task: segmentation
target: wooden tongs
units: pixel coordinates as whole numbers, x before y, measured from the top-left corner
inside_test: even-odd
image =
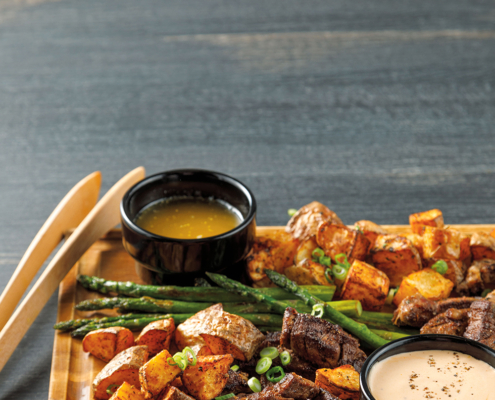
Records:
[[[126,191],[133,185],[145,177],[144,167],[138,167],[123,177],[96,204],[101,182],[101,172],[94,172],[76,184],[55,209],[35,237],[25,253],[0,298],[0,372],[29,328],[71,268],[94,242],[119,223],[120,219],[119,204]],[[72,228],[76,228],[59,250],[16,310],[16,306],[32,280],[44,262],[61,241],[65,233]]]

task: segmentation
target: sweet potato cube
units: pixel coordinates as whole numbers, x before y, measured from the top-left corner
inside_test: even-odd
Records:
[[[139,368],[145,364],[148,359],[148,352],[146,346],[133,346],[119,353],[98,373],[93,382],[93,390],[94,398],[105,400],[111,397],[106,391],[110,385],[121,385],[126,382],[140,389],[139,372]]]
[[[343,400],[346,399],[359,400],[360,394],[359,373],[350,365],[344,365],[334,369],[323,368],[316,371],[316,379],[315,381],[316,385],[326,390],[335,396]]]
[[[370,242],[370,248],[373,248],[377,235],[385,235],[389,233],[379,225],[371,221],[366,220],[356,221],[355,226],[360,230],[361,230],[366,237]]]
[[[462,238],[460,232],[452,229],[444,229],[427,226],[425,226],[423,230],[423,257],[427,259],[427,258],[459,260],[461,259],[461,242]]]
[[[114,393],[110,399],[111,400],[144,400],[144,397],[139,389],[131,385],[127,382],[124,382]]]
[[[439,300],[446,299],[450,294],[453,288],[454,283],[447,279],[437,272],[431,269],[423,269],[423,270],[415,272],[405,277],[400,285],[399,289],[394,297],[393,302],[397,307],[405,297],[414,295],[418,293],[424,297],[431,300]]]
[[[364,310],[373,311],[379,311],[384,304],[388,294],[390,281],[385,273],[362,261],[355,260],[349,270],[341,292],[341,297],[343,300],[354,299],[360,301]]]
[[[160,395],[157,399],[158,400],[196,400],[183,392],[176,387],[172,386],[171,386],[161,394]]]
[[[182,378],[184,385],[191,396],[198,400],[210,400],[220,395],[228,379],[228,371],[234,360],[233,356],[229,354],[224,355],[202,356],[197,356],[197,362],[195,366],[188,366],[184,372]]]
[[[371,251],[373,263],[376,268],[384,272],[390,280],[390,286],[394,287],[399,286],[403,278],[407,276],[411,273],[420,270],[422,266],[421,260],[418,252],[412,243],[404,237],[391,234],[389,235],[379,235],[376,240],[374,246]]]
[[[139,378],[141,385],[141,390],[147,400],[157,395],[179,375],[182,370],[177,366],[168,365],[167,359],[173,356],[166,350],[162,350],[161,352],[151,359],[139,369]]]
[[[83,351],[88,352],[100,359],[106,362],[108,362],[119,353],[124,350],[135,345],[134,341],[134,337],[132,333],[129,329],[121,327],[109,327],[111,328],[100,329],[90,332],[85,336],[82,342],[83,347]]]
[[[434,227],[443,228],[444,224],[443,216],[441,211],[437,209],[433,209],[428,211],[412,214],[409,216],[409,220],[411,227],[412,232],[418,234],[422,234],[422,226],[430,226]]]
[[[165,349],[169,351],[170,342],[175,330],[175,325],[174,321],[171,317],[170,319],[160,320],[152,322],[144,328],[136,340],[136,343],[140,345],[147,345],[150,355],[155,355]]]
[[[368,252],[370,243],[364,234],[355,229],[351,229],[346,226],[327,222],[323,222],[318,226],[317,235],[316,237],[318,245],[324,250],[325,254],[335,260],[335,256],[342,253],[346,255],[351,264],[355,259],[364,260]]]
[[[490,259],[495,259],[495,238],[485,233],[474,233],[471,237],[470,242],[470,246],[473,258],[473,260]]]

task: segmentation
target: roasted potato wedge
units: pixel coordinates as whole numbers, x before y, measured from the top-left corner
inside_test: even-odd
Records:
[[[425,226],[430,226],[440,228],[444,228],[444,222],[443,215],[441,211],[437,209],[433,209],[428,211],[416,213],[409,216],[409,220],[412,232],[416,234],[422,234],[422,228]]]
[[[371,221],[365,220],[360,220],[355,223],[355,226],[361,230],[366,237],[370,243],[370,248],[373,248],[377,235],[384,235],[389,234],[384,228],[377,224]]]
[[[400,236],[391,234],[389,235],[380,235],[376,238],[375,244],[371,251],[373,263],[376,268],[384,272],[390,278],[390,286],[394,287],[399,286],[403,278],[416,271],[420,270],[422,266],[421,260],[418,252],[413,244],[407,238]]]
[[[174,321],[172,318],[166,319],[152,322],[144,328],[136,340],[137,345],[147,345],[150,356],[153,356],[165,349],[169,350],[171,338],[172,338],[175,330],[175,325]]]
[[[424,226],[422,237],[423,239],[423,257],[426,259],[430,258],[441,259],[461,260],[461,241],[463,238],[459,232],[453,229],[448,229],[437,228],[429,226]]]
[[[447,272],[442,276],[447,279],[448,279],[454,283],[454,288],[461,284],[464,279],[467,269],[463,261],[457,260],[443,260],[447,263],[448,268]],[[423,264],[424,268],[431,268],[439,259],[430,259],[423,260]]]
[[[224,355],[202,356],[197,357],[197,362],[195,366],[188,366],[183,374],[182,380],[189,394],[193,396],[197,400],[210,400],[218,396],[222,391],[228,380],[228,371],[234,360],[233,356],[229,354]]]
[[[296,265],[308,259],[311,260],[313,251],[318,247],[316,240],[316,236],[313,236],[303,241],[299,244],[295,255],[294,262]]]
[[[322,222],[318,227],[316,239],[318,244],[323,250],[325,254],[335,260],[335,256],[342,253],[346,255],[351,264],[355,259],[364,260],[368,252],[370,243],[364,234],[357,230],[348,228],[347,226],[326,222]]]
[[[428,268],[413,273],[404,278],[392,302],[398,307],[401,302],[405,298],[419,293],[424,297],[431,300],[440,300],[448,298],[454,286],[454,283],[437,272]]]
[[[286,226],[286,232],[290,233],[295,238],[303,241],[317,234],[317,229],[320,223],[324,221],[336,224],[343,225],[343,224],[339,217],[331,210],[319,202],[314,201],[300,208],[296,214],[290,219]]]
[[[341,293],[342,300],[352,299],[360,301],[364,310],[373,311],[377,311],[381,309],[384,304],[388,294],[390,281],[385,273],[362,261],[355,260],[352,264],[347,274]]]
[[[485,233],[478,232],[472,235],[470,241],[470,247],[473,258],[473,260],[490,259],[495,259],[495,238]]]
[[[398,235],[406,238],[411,242],[418,252],[423,263],[423,267],[424,267],[424,263],[423,244],[423,240],[422,236],[419,235],[414,233],[407,233],[405,234]]]
[[[123,383],[114,393],[110,398],[110,400],[143,400],[145,399],[143,395],[139,389],[131,385],[127,382],[123,382]]]
[[[108,362],[119,353],[124,350],[135,345],[133,333],[129,329],[122,327],[109,327],[111,328],[100,329],[90,332],[85,336],[82,342],[83,350],[106,362]]]
[[[141,391],[146,399],[150,399],[156,396],[172,382],[182,371],[178,366],[168,364],[167,359],[173,356],[167,350],[163,350],[152,358],[139,369],[139,379],[141,386]]]
[[[93,394],[95,399],[100,399],[105,400],[111,397],[106,391],[110,385],[116,385],[120,386],[124,381],[140,389],[139,374],[139,370],[148,360],[148,353],[147,346],[133,346],[119,353],[98,373],[93,382]]]
[[[279,232],[276,236],[270,237],[257,237],[254,242],[250,252],[246,258],[247,267],[247,271],[254,287],[262,287],[275,286],[268,278],[264,272],[265,269],[272,269],[282,274],[286,268],[292,265],[299,244],[298,240],[293,238],[289,233],[283,232]]]
[[[196,400],[183,392],[176,387],[170,385],[169,389],[164,391],[157,399],[158,400]]]
[[[309,259],[305,259],[299,263],[288,268],[283,273],[290,279],[300,285],[326,285],[328,286],[333,285],[326,279],[325,275],[326,267]]]
[[[316,372],[316,378],[315,382],[317,386],[326,390],[335,396],[343,400],[345,399],[360,400],[360,394],[359,373],[350,365],[344,365],[334,369],[318,369]]]

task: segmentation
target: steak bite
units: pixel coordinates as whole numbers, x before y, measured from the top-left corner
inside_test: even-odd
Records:
[[[285,338],[290,334],[290,346],[294,354],[302,358],[319,367],[333,368],[347,364],[353,365],[356,370],[359,371],[366,358],[365,353],[360,349],[358,340],[346,332],[339,326],[326,321],[320,318],[314,317],[307,314],[299,314],[295,310],[288,308],[284,316],[284,324],[286,336],[280,338],[287,344]]]
[[[296,317],[298,313],[295,309],[291,307],[287,307],[284,312],[282,330],[280,338],[280,346],[287,348],[291,348],[291,334],[294,324]]]
[[[464,333],[468,324],[469,318],[469,308],[463,309],[456,309],[452,308],[434,317],[423,326],[420,331],[421,334],[445,334],[458,336],[462,336]]]
[[[229,368],[228,375],[228,379],[226,384],[221,394],[221,395],[225,395],[231,393],[237,394],[242,393],[246,393],[251,392],[247,382],[249,377],[247,373],[243,372],[236,372],[230,369]]]
[[[495,304],[487,300],[477,300],[471,304],[469,322],[466,330],[463,337],[477,341],[495,349]]]
[[[292,398],[296,400],[302,400],[311,399],[315,397],[319,394],[319,389],[315,383],[296,374],[292,373],[288,373],[281,381],[274,385],[271,389],[276,395],[286,398]]]

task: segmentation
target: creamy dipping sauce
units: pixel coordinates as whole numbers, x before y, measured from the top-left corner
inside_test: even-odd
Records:
[[[462,400],[468,399],[473,400],[495,400],[495,369],[486,363],[463,353],[445,350],[430,350],[428,351],[418,351],[394,355],[377,363],[371,368],[368,378],[368,385],[373,396],[377,400],[418,400],[429,399]]]
[[[185,197],[176,197],[168,199],[160,200],[151,204],[142,210],[136,217],[134,222],[140,227],[152,233],[170,238],[185,239],[196,239],[214,236],[230,231],[239,225],[242,221],[242,217],[239,211],[226,203],[219,200]]]

